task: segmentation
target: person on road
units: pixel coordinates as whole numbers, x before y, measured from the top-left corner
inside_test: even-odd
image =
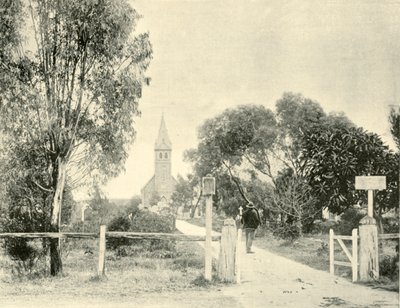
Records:
[[[243,229],[245,230],[246,240],[246,252],[249,253],[255,253],[251,250],[252,246],[252,243],[255,237],[255,232],[258,227],[261,223],[261,221],[259,213],[252,202],[249,202],[246,206],[246,208],[243,213],[242,216],[241,222],[243,223]]]

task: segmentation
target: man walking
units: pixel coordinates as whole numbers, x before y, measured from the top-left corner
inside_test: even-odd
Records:
[[[252,246],[252,243],[254,239],[256,230],[261,223],[261,221],[259,213],[252,202],[249,202],[246,207],[242,215],[243,230],[244,229],[245,230],[246,240],[246,252],[249,253],[255,253],[251,250]]]

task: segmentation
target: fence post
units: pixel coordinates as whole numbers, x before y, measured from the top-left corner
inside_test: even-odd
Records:
[[[242,227],[241,223],[243,207],[241,205],[239,208],[239,216],[237,216],[236,220],[237,234],[237,238],[235,256],[235,267],[236,283],[239,284],[241,283],[241,258],[242,246],[241,242],[242,236]]]
[[[235,267],[236,279],[236,283],[239,284],[241,283],[241,251],[242,243],[241,245],[242,232],[242,228],[240,225],[239,228],[237,230],[237,237],[235,255]]]
[[[330,264],[330,274],[334,275],[334,233],[333,229],[330,229],[329,234],[329,240]]]
[[[98,276],[103,276],[105,273],[105,262],[106,244],[106,240],[105,236],[106,232],[106,227],[105,225],[101,225],[100,227],[99,246],[99,253],[98,272]]]
[[[212,221],[212,195],[208,195],[207,197],[206,195],[206,211],[205,215],[206,225],[206,229],[205,250],[205,276],[204,274],[205,279],[211,281],[212,277],[212,247],[211,243]]]
[[[212,201],[213,203],[212,197],[215,193],[215,178],[208,174],[207,176],[202,178],[202,186],[203,194],[206,200],[206,205],[205,222],[206,228],[205,251],[205,271],[204,278],[210,282],[212,278],[212,247],[211,243],[212,239],[211,240],[212,228]]]
[[[352,230],[352,281],[355,282],[358,280],[358,229],[356,228]]]
[[[359,230],[360,240],[360,265],[359,269],[360,273],[360,281],[368,281],[375,280],[379,278],[379,264],[378,241],[378,235],[376,223],[375,219],[366,215],[360,222]]]
[[[222,281],[229,282],[233,282],[235,278],[235,265],[236,231],[235,221],[231,218],[225,220],[222,229],[221,234],[220,251],[219,255],[218,272],[218,276]]]

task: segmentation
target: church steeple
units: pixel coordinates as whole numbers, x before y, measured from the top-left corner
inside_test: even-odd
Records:
[[[172,149],[172,145],[168,135],[168,131],[164,120],[164,115],[162,115],[161,122],[159,130],[158,137],[156,140],[155,145],[155,150],[170,150]]]
[[[154,175],[146,185],[142,188],[142,201],[144,205],[156,205],[152,203],[155,196],[159,197],[161,201],[167,202],[169,201],[174,190],[177,182],[171,174],[172,152],[172,144],[169,138],[164,118],[164,115],[162,115],[158,136],[155,142],[154,156],[155,160],[155,170]]]

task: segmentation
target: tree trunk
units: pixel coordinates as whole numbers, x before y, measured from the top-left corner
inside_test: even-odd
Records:
[[[65,184],[66,174],[66,163],[60,158],[58,158],[56,164],[57,171],[56,174],[57,177],[55,181],[53,181],[55,191],[53,197],[52,204],[51,227],[51,232],[59,232],[61,224],[61,214],[62,198]],[[52,276],[55,276],[62,273],[61,245],[61,239],[50,239],[50,272]]]
[[[200,194],[197,200],[195,205],[194,206],[192,205],[190,213],[190,218],[194,218],[195,212],[197,208],[202,196],[202,192],[203,192],[201,188]]]
[[[54,239],[50,239],[50,272],[52,276],[56,276],[62,273],[62,268],[61,249],[60,240],[56,238]]]

